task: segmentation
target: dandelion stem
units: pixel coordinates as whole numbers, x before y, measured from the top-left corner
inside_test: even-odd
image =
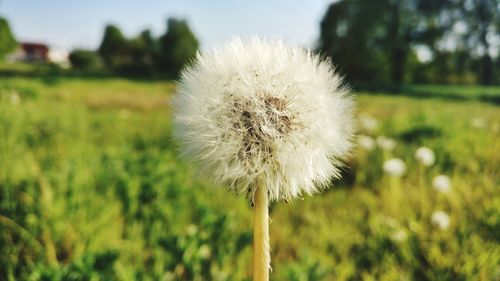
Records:
[[[269,226],[268,195],[265,188],[262,186],[258,186],[255,192],[254,199],[254,228],[253,247],[254,255],[253,260],[254,270],[253,281],[269,281],[270,261],[269,230]]]

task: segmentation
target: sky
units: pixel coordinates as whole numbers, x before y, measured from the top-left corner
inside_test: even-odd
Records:
[[[57,47],[68,49],[81,48],[93,49],[97,48],[102,38],[105,25],[109,23],[116,24],[126,36],[135,36],[145,29],[150,29],[157,37],[166,31],[166,22],[168,17],[186,18],[191,28],[201,43],[201,48],[206,49],[229,40],[237,35],[244,36],[260,35],[269,38],[279,38],[302,46],[313,47],[319,35],[319,24],[331,0],[256,0],[252,1],[222,0],[106,0],[0,0],[0,15],[7,18],[18,41],[41,42]]]

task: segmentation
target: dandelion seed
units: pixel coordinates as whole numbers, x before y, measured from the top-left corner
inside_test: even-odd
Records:
[[[174,135],[182,146],[183,155],[193,162],[200,174],[211,180],[217,185],[224,186],[238,194],[245,194],[254,201],[254,278],[268,279],[269,266],[268,202],[298,198],[305,194],[314,194],[329,186],[331,179],[340,177],[341,162],[351,148],[352,122],[352,104],[348,89],[343,86],[342,79],[334,73],[332,64],[328,61],[322,61],[310,51],[296,47],[289,47],[280,41],[268,41],[255,38],[248,40],[237,39],[218,49],[197,55],[196,60],[182,72],[173,102],[174,116]]]
[[[435,177],[432,182],[433,187],[436,191],[444,193],[448,193],[451,189],[451,182],[450,178],[445,175],[439,175]]]
[[[448,228],[450,224],[450,220],[449,215],[442,211],[437,211],[432,214],[431,219],[432,224],[436,225],[438,227],[443,230],[447,229]]]
[[[421,147],[416,150],[415,156],[418,162],[420,163],[424,166],[432,166],[435,162],[435,155],[433,151],[430,148],[426,147]]]
[[[377,143],[381,149],[388,151],[393,151],[396,146],[396,141],[392,139],[388,138],[384,136],[381,136],[377,137]]]
[[[375,141],[372,137],[364,135],[359,135],[358,138],[358,142],[359,146],[368,151],[372,151],[375,147]]]
[[[406,166],[403,160],[402,160],[398,158],[393,158],[384,162],[383,166],[383,170],[388,174],[395,177],[400,177],[404,175],[406,171]]]

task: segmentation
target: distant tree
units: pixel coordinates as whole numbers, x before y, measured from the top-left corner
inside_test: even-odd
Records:
[[[9,25],[7,20],[4,18],[0,18],[0,59],[2,59],[8,54],[16,48],[17,44],[17,43],[12,33]]]
[[[157,53],[157,41],[152,35],[150,30],[144,30],[140,35],[130,40],[129,39],[129,43],[130,54],[132,57],[132,63],[126,67],[125,71],[129,74],[144,75],[151,75],[154,71],[155,65],[155,61],[154,59]]]
[[[494,41],[500,40],[500,2],[497,0],[460,0],[459,11],[461,19],[466,25],[469,32],[465,33],[464,39],[469,50],[472,55],[479,58],[479,80],[481,84],[488,85],[493,83],[495,79],[494,60],[490,53],[490,49]]]
[[[390,82],[397,85],[403,84],[407,70],[407,64],[412,52],[412,46],[416,44],[427,44],[432,45],[442,34],[449,22],[442,14],[445,10],[448,1],[416,0],[341,0],[330,5],[321,22],[321,28],[319,44],[319,50],[327,55],[332,56],[334,60],[346,74],[349,79],[355,82],[371,83]]]
[[[103,38],[101,43],[98,49],[98,53],[100,54],[103,59],[106,66],[111,69],[119,67],[123,65],[131,62],[130,52],[129,47],[127,40],[123,35],[119,28],[113,25],[107,25],[105,29]]]
[[[96,52],[92,51],[79,49],[75,49],[70,53],[69,57],[72,67],[83,70],[94,70],[98,69],[102,67],[102,62],[100,57]]]
[[[185,63],[194,57],[199,46],[198,41],[190,29],[186,21],[173,18],[168,20],[166,33],[159,38],[159,51],[158,58],[160,70],[166,73],[172,77],[177,77],[181,69]]]

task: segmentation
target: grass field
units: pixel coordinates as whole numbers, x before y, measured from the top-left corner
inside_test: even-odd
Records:
[[[251,209],[248,202],[193,176],[191,169],[177,155],[171,136],[169,100],[174,84],[166,82],[147,82],[113,79],[43,78],[12,77],[0,79],[0,280],[251,280]],[[358,105],[359,133],[367,141],[385,136],[396,141],[394,150],[364,143],[354,150],[342,180],[326,193],[287,204],[274,204],[271,209],[272,280],[304,281],[309,280],[500,280],[500,107],[493,102],[467,96],[472,92],[487,95],[495,102],[500,96],[497,88],[412,87],[426,95],[413,98],[405,91],[401,95],[358,93],[356,99]],[[389,177],[383,170],[384,161],[393,157],[401,158],[406,164],[406,173],[401,177]],[[420,166],[414,155],[419,146],[427,146],[435,152],[437,162],[429,167]],[[451,192],[437,192],[432,186],[433,177],[442,173],[451,178]],[[448,217],[433,220],[436,211],[443,211]],[[448,94],[466,97],[446,99]]]

